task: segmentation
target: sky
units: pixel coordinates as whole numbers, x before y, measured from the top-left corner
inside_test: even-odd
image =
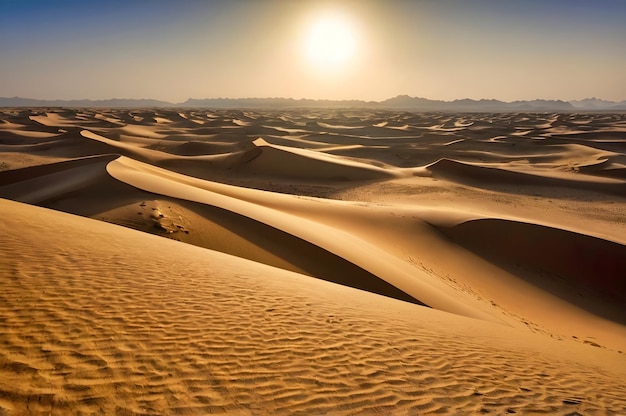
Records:
[[[0,0],[0,96],[48,99],[152,98],[178,103],[190,98],[292,97],[297,98],[382,100],[401,94],[432,99],[449,100],[466,98],[512,100],[551,99],[573,100],[594,97],[616,101],[626,100],[626,0],[347,0],[341,1],[311,0]]]

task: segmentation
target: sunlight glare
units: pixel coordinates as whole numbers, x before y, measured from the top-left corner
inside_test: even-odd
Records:
[[[340,14],[333,14],[320,17],[311,24],[306,35],[304,49],[307,61],[314,66],[316,70],[323,71],[337,71],[348,65],[354,57],[356,50],[356,41],[354,29],[347,18]]]

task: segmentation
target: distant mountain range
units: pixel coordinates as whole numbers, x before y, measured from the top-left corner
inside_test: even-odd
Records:
[[[363,108],[417,111],[484,112],[541,112],[618,111],[626,111],[626,101],[616,102],[592,98],[575,101],[547,100],[533,100],[506,102],[492,99],[483,99],[479,100],[465,99],[450,101],[433,100],[405,95],[401,95],[382,101],[293,99],[289,98],[239,98],[189,99],[181,104],[149,99],[68,100],[44,100],[16,97],[8,98],[0,97],[0,107],[46,107],[119,108],[220,108],[225,109],[244,108],[261,109],[312,108]]]
[[[113,108],[123,107],[134,108],[169,107],[175,106],[175,104],[163,101],[148,99],[118,99],[96,100],[45,100],[16,97],[8,98],[0,97],[0,107],[58,107],[81,108],[92,108],[96,107],[100,108],[104,107]]]

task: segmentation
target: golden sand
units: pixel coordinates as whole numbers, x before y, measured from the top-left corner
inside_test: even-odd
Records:
[[[278,111],[1,109],[0,118],[0,225],[2,229],[0,264],[0,415],[53,414],[468,414],[477,413],[626,414],[626,277],[626,116],[594,114],[422,114],[359,110],[302,110]]]

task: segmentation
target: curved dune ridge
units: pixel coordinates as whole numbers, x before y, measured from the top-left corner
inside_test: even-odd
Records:
[[[464,318],[327,283],[256,263],[103,223],[3,200],[0,223],[5,231],[4,242],[15,250],[0,252],[4,284],[1,299],[0,407],[7,413],[65,414],[78,411],[92,413],[160,414],[175,411],[190,414],[277,414],[414,412],[463,413],[486,412],[607,412],[622,413],[625,409],[623,355],[566,340],[561,341],[483,321]]]
[[[1,109],[0,118],[0,218],[4,231],[0,278],[5,288],[0,305],[0,414],[65,414],[73,412],[120,414],[231,414],[478,413],[623,413],[626,340],[626,182],[619,172],[626,157],[624,115],[498,114],[416,114],[366,110],[296,110],[255,112],[238,110],[131,110]]]
[[[558,172],[551,173],[541,172],[540,174],[501,169],[497,167],[483,166],[446,159],[442,159],[426,167],[434,177],[449,178],[457,182],[471,184],[479,187],[497,184],[507,184],[516,186],[557,187],[565,188],[584,189],[618,195],[626,195],[626,183],[622,180],[612,180],[608,178],[571,177],[571,175],[564,175]],[[608,174],[604,176],[617,176]]]

